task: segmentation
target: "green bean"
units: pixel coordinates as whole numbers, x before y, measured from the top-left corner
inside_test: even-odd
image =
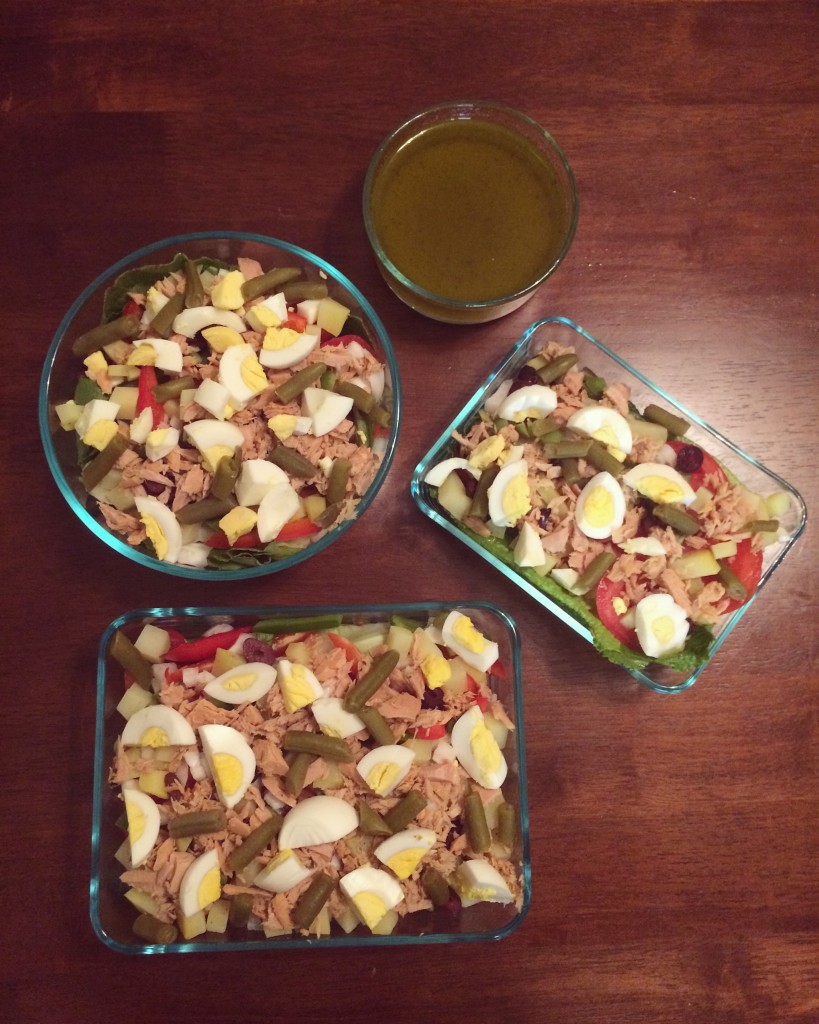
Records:
[[[440,907],[445,905],[449,901],[450,895],[449,885],[443,875],[436,869],[432,867],[426,867],[422,873],[421,880],[423,887],[429,898],[435,907]]]
[[[306,300],[319,299],[325,298],[328,293],[328,288],[325,282],[295,281],[284,286],[283,291],[286,302],[290,305]]]
[[[478,793],[472,792],[467,797],[463,806],[466,829],[470,848],[476,853],[486,852],[491,846],[492,838],[487,822],[483,803]]]
[[[160,921],[152,915],[142,912],[135,920],[132,927],[134,934],[151,944],[169,944],[176,940],[178,933],[177,928],[172,924]]]
[[[140,318],[130,314],[98,326],[84,333],[75,339],[71,347],[72,354],[78,357],[83,358],[100,349],[104,346],[123,339],[132,339],[139,334],[140,326]]]
[[[119,458],[128,449],[128,442],[124,435],[118,431],[112,438],[103,450],[89,462],[84,465],[81,472],[81,477],[83,484],[88,492],[92,491],[114,467]]]
[[[530,438],[532,437],[530,426],[530,420],[522,420],[524,421],[514,424],[519,437]]]
[[[268,633],[274,636],[286,635],[305,632],[316,632],[333,630],[342,624],[342,614],[329,613],[324,615],[297,617],[271,617],[260,620],[251,628],[254,633]]]
[[[369,415],[375,405],[375,399],[372,393],[353,383],[348,381],[338,381],[335,386],[335,392],[340,395],[352,399],[355,407],[364,413]]]
[[[226,866],[233,872],[241,870],[251,863],[255,857],[262,853],[279,832],[283,822],[283,818],[273,810],[270,816],[247,835],[241,844],[233,849],[226,859]]]
[[[210,496],[186,505],[175,513],[178,521],[181,525],[201,523],[213,519],[217,520],[221,518],[235,506],[235,501]]]
[[[266,273],[242,282],[241,290],[242,296],[246,301],[254,299],[267,292],[271,292],[283,285],[300,277],[301,271],[297,268],[274,268]]]
[[[292,476],[308,479],[318,474],[318,469],[295,449],[280,444],[268,455],[268,460],[278,466]]]
[[[599,470],[607,472],[615,477],[619,477],[623,471],[623,464],[602,444],[598,440],[593,440],[586,459]]]
[[[584,377],[584,387],[589,397],[594,400],[600,400],[603,396],[607,385],[604,378],[592,373],[587,373]]]
[[[326,493],[327,504],[334,504],[343,500],[352,468],[352,464],[348,458],[336,458],[333,462],[329,475]]]
[[[162,383],[157,385],[152,389],[154,397],[158,403],[163,403],[172,398],[178,397],[183,391],[192,389],[196,387],[196,383],[191,376],[186,375],[179,377],[170,379]]]
[[[533,438],[541,438],[545,435],[558,429],[557,423],[552,416],[550,416],[528,420],[530,432]]]
[[[248,893],[237,893],[230,901],[228,920],[231,925],[237,927],[246,927],[252,910],[252,896]]]
[[[288,730],[283,734],[282,745],[284,750],[307,753],[327,759],[339,762],[351,762],[355,760],[355,756],[347,743],[342,738],[298,730]]]
[[[564,433],[560,429],[556,429],[543,434],[540,438],[541,443],[546,444],[555,444],[565,439]]]
[[[470,507],[470,514],[480,518],[486,518],[488,515],[488,491],[491,485],[494,481],[500,469],[499,465],[493,462],[483,470],[477,483]]]
[[[747,589],[731,567],[721,561],[717,578],[723,586],[728,597],[733,600],[743,602],[748,598]]]
[[[327,901],[335,886],[335,881],[323,872],[315,875],[310,885],[297,904],[292,914],[293,923],[300,929],[308,929]]]
[[[579,482],[582,478],[577,459],[567,459],[562,461],[562,472],[565,483],[571,485]]]
[[[505,801],[499,805],[497,812],[497,818],[496,837],[498,842],[503,846],[511,850],[514,844],[516,828],[516,817],[514,807],[509,803]]]
[[[407,629],[413,632],[418,629],[423,629],[425,625],[423,621],[415,619],[398,614],[394,614],[390,616],[390,625]]]
[[[382,816],[372,808],[369,804],[360,799],[357,806],[359,821],[359,830],[366,835],[379,836],[379,835],[388,836],[392,834],[392,831]]]
[[[307,752],[298,752],[290,764],[289,769],[285,778],[285,787],[288,792],[295,797],[299,796],[304,787],[307,771],[315,759],[315,755]]]
[[[333,391],[335,387],[338,375],[335,369],[330,368],[323,373],[320,379],[320,387],[324,390]]]
[[[181,292],[176,292],[158,312],[149,325],[150,332],[161,337],[165,337],[171,330],[173,322],[177,315],[183,311],[185,300],[185,295]]]
[[[653,404],[648,404],[643,411],[643,417],[649,421],[665,427],[671,435],[682,436],[689,430],[690,423],[684,419],[675,415],[660,407]]]
[[[386,720],[376,708],[365,704],[357,713],[373,739],[380,745],[389,745],[395,743],[395,738],[389,725]]]
[[[281,403],[286,404],[292,401],[311,385],[321,378],[328,368],[326,364],[319,362],[304,367],[282,383],[274,394]]]
[[[555,460],[587,458],[593,442],[591,438],[563,440],[556,443],[542,443],[542,450],[545,457],[550,460]]]
[[[356,414],[354,418],[356,443],[361,447],[372,447],[373,437],[372,424],[367,418],[360,414]]]
[[[226,501],[230,499],[240,472],[241,460],[241,450],[238,446],[231,455],[222,457],[218,462],[211,486],[211,495],[219,500]]]
[[[321,529],[327,529],[335,523],[341,513],[343,506],[342,502],[328,504],[328,505],[312,522]]]
[[[201,307],[205,304],[205,294],[200,275],[197,266],[190,258],[186,256],[184,262],[185,285],[184,298],[184,304],[185,308]]]
[[[577,578],[575,585],[575,589],[583,593],[590,591],[596,587],[606,572],[611,566],[615,560],[615,553],[608,551],[601,551],[580,574]]]
[[[343,703],[344,709],[357,714],[389,677],[399,660],[399,653],[394,650],[387,650],[374,659],[369,670],[356,683],[348,692],[344,698]]]
[[[377,425],[385,428],[390,426],[391,422],[391,413],[383,405],[376,403],[373,407],[369,414],[371,421]]]
[[[175,839],[224,831],[228,825],[225,812],[220,806],[219,808],[189,812],[178,815],[169,822],[168,829],[170,836]]]
[[[672,528],[675,532],[684,536],[695,535],[699,530],[700,526],[698,520],[674,505],[655,505],[652,511],[656,518]]]
[[[537,371],[538,376],[543,384],[550,384],[562,378],[566,372],[573,367],[577,360],[577,356],[572,353],[567,353],[554,359]]]
[[[132,642],[121,630],[117,630],[112,639],[109,652],[114,659],[132,676],[139,686],[146,690],[150,690],[153,682],[153,670],[151,662],[140,652]]]
[[[388,811],[384,817],[385,822],[393,833],[399,832],[407,826],[427,805],[427,798],[419,790],[410,790],[399,802]]]
[[[772,533],[778,531],[780,525],[778,520],[752,520],[745,525],[740,532],[761,533]]]

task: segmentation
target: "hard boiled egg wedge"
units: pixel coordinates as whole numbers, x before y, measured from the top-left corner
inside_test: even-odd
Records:
[[[286,523],[297,515],[301,509],[301,502],[299,496],[289,482],[282,482],[271,487],[264,496],[259,504],[256,527],[260,540],[264,544],[274,540]]]
[[[601,405],[594,405],[582,408],[571,415],[567,422],[568,427],[593,438],[610,447],[624,454],[630,453],[633,445],[632,432],[627,420],[615,410]]]
[[[309,387],[302,394],[302,414],[312,419],[312,428],[314,436],[323,436],[338,427],[347,417],[353,407],[353,399],[321,388]]]
[[[454,653],[458,655],[469,665],[486,673],[498,659],[499,649],[496,642],[488,640],[474,625],[470,618],[457,610],[452,610],[444,621],[441,631],[443,643]]]
[[[575,518],[578,528],[588,537],[594,539],[606,539],[611,537],[612,532],[623,524],[626,511],[626,502],[622,489],[614,476],[607,472],[602,471],[591,478],[586,484],[578,497],[575,509]]]
[[[155,338],[140,339],[139,346],[147,345],[153,348],[155,354],[154,365],[159,369],[175,373],[181,373],[183,366],[183,354],[179,343],[169,339]]]
[[[498,410],[498,416],[511,422],[518,423],[529,418],[544,418],[553,412],[557,405],[557,396],[553,389],[545,385],[532,384],[513,390],[500,404]]]
[[[159,704],[149,706],[136,711],[127,721],[121,735],[121,744],[128,746],[165,747],[175,745],[185,746],[195,744],[196,738],[193,729],[182,714],[169,706]]]
[[[177,447],[179,441],[180,433],[177,428],[169,427],[160,427],[149,432],[145,440],[145,454],[149,461],[157,461],[164,458]]]
[[[681,474],[671,467],[660,463],[641,463],[628,470],[623,476],[623,482],[643,496],[659,504],[678,504],[689,505],[696,497],[694,490]]]
[[[487,861],[478,858],[462,862],[455,871],[452,881],[464,907],[468,907],[480,902],[492,902],[506,904],[512,902],[514,897],[500,873]]]
[[[403,900],[403,893],[400,884],[392,875],[378,868],[363,866],[352,871],[342,877],[339,882],[340,887],[360,920],[372,931],[390,910],[394,909]]]
[[[287,327],[271,326],[266,329],[262,346],[259,356],[259,360],[262,365],[269,368],[280,369],[289,368],[304,360],[317,345],[320,339],[320,331],[299,333]]]
[[[480,470],[470,465],[465,458],[454,457],[445,460],[430,469],[424,478],[425,483],[431,486],[440,487],[451,473],[458,469],[468,472],[473,478],[478,479],[481,475]]]
[[[204,692],[210,697],[228,704],[236,705],[259,700],[270,690],[276,680],[277,672],[273,666],[263,663],[247,662],[223,673],[204,686]]]
[[[638,640],[646,655],[655,658],[682,650],[685,644],[689,629],[689,622],[685,612],[668,593],[650,594],[640,600],[635,607],[635,626]]]
[[[462,715],[454,724],[451,735],[451,743],[459,762],[465,770],[478,784],[487,789],[497,789],[501,787],[506,777],[508,769],[507,763],[494,735],[486,725],[482,711],[476,704]]]
[[[245,323],[239,315],[231,311],[219,309],[212,306],[201,306],[183,310],[175,317],[172,327],[173,333],[180,334],[190,339],[205,328],[216,325],[228,327],[242,333],[247,329]]]
[[[125,806],[132,867],[137,868],[148,858],[158,837],[160,825],[160,817],[158,807],[151,797],[131,783],[123,786],[123,795]]]
[[[197,857],[189,866],[182,878],[179,891],[179,907],[184,917],[192,917],[221,897],[221,881],[220,868],[217,851],[212,849]]]
[[[232,456],[236,448],[242,446],[245,437],[239,427],[234,424],[214,419],[202,419],[186,424],[183,429],[186,437],[199,451],[209,472],[214,473],[221,458]]]
[[[341,798],[324,795],[307,798],[296,804],[285,816],[278,838],[279,849],[294,849],[338,841],[358,828],[358,814],[353,806]]]
[[[219,381],[230,392],[233,402],[243,406],[268,386],[267,376],[252,346],[247,344],[229,346],[221,356],[218,373]]]
[[[341,738],[346,738],[364,729],[365,725],[359,717],[343,708],[342,698],[322,696],[313,701],[310,706],[314,717],[322,733],[326,735]]]
[[[546,555],[539,535],[533,526],[528,522],[524,522],[521,528],[513,550],[513,555],[515,563],[523,567],[537,567],[546,564]]]
[[[319,681],[311,669],[301,664],[292,662],[286,659],[281,659],[276,662],[279,686],[283,697],[286,712],[292,713],[311,704],[316,699],[324,696],[324,692]]]
[[[180,525],[171,509],[153,496],[136,496],[135,502],[141,521],[145,528],[148,539],[153,546],[157,558],[161,561],[177,563],[183,542]]]
[[[199,734],[207,763],[221,801],[227,808],[232,808],[241,800],[253,779],[256,769],[256,761],[254,753],[242,734],[232,727],[219,724],[206,724],[199,727]]]
[[[289,484],[289,479],[285,471],[273,463],[263,459],[250,459],[242,462],[235,488],[236,498],[242,506],[258,506],[266,494],[277,484]]]
[[[519,459],[508,463],[501,468],[487,492],[489,517],[494,525],[500,528],[512,527],[531,510],[531,504],[528,479],[528,465],[525,460]]]
[[[433,847],[436,841],[436,834],[433,830],[419,827],[404,830],[394,834],[377,846],[373,851],[376,857],[401,880],[408,879],[416,869],[423,858]]]
[[[300,862],[292,849],[281,849],[269,863],[254,879],[253,884],[271,892],[278,893],[286,892],[311,876],[313,872]]]
[[[407,775],[414,759],[414,751],[408,747],[396,744],[387,744],[372,749],[358,761],[356,767],[359,774],[372,791],[380,796],[389,795]]]

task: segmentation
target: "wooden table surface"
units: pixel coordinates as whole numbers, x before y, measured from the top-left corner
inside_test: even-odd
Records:
[[[415,0],[411,3],[310,0],[129,4],[11,0],[2,22],[3,375],[4,569],[5,726],[2,730],[2,990],[9,1022],[292,1020],[498,1022],[819,1022],[819,675],[816,662],[817,536],[814,521],[692,690],[673,697],[654,694],[597,657],[584,642],[423,516],[408,494],[416,462],[521,331],[541,314],[568,315],[795,486],[812,510],[817,504],[819,185],[819,9],[814,0],[707,2]],[[99,634],[117,613],[150,604],[321,604],[476,598],[492,599],[513,614],[522,632],[534,902],[521,928],[502,942],[443,947],[128,957],[109,951],[93,936],[88,911],[95,663]],[[198,585],[120,561],[72,517],[49,475],[36,430],[36,390],[43,359],[64,311],[89,281],[127,252],[175,232],[244,229],[296,242],[340,267],[378,308],[399,356],[405,403],[399,446],[387,483],[361,522],[323,556],[270,579]],[[369,252],[360,214],[361,183],[375,145],[402,118],[430,103],[464,97],[494,98],[520,108],[547,127],[564,148],[576,172],[582,212],[566,263],[530,303],[499,322],[462,328],[433,323],[405,308],[382,283]]]

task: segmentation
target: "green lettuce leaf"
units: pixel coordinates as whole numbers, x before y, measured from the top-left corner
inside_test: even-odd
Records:
[[[185,254],[179,252],[171,261],[163,264],[148,264],[125,271],[106,289],[103,302],[103,323],[107,323],[120,315],[131,291],[144,292],[152,285],[169,274],[182,270],[185,260]],[[200,271],[208,269],[212,270],[229,269],[229,264],[219,260],[206,257],[200,257],[193,261]]]

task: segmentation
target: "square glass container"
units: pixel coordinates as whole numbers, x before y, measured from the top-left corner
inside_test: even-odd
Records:
[[[216,607],[165,607],[131,610],[112,621],[101,638],[98,657],[90,897],[90,917],[95,934],[108,947],[121,953],[150,954],[336,947],[341,946],[400,946],[502,939],[515,930],[527,914],[531,900],[531,878],[520,644],[515,622],[499,608],[487,602],[474,601],[461,604],[437,602],[328,608]],[[124,807],[108,777],[116,740],[126,723],[116,707],[124,691],[122,666],[109,654],[114,633],[121,630],[132,642],[147,623],[175,630],[191,640],[217,624],[249,628],[264,617],[342,615],[342,624],[389,623],[392,616],[424,620],[455,609],[465,613],[486,637],[497,642],[503,672],[487,676],[489,685],[501,700],[516,729],[510,733],[503,752],[509,766],[503,795],[516,809],[516,837],[512,858],[518,869],[521,891],[520,905],[483,902],[462,909],[456,914],[444,908],[404,915],[391,935],[377,936],[361,925],[347,935],[335,923],[330,936],[304,937],[297,934],[267,938],[262,931],[229,928],[225,934],[206,933],[191,940],[181,939],[168,945],[148,944],[131,931],[137,912],[124,897],[126,886],[119,880],[123,867],[114,857],[126,834],[118,824]]]
[[[807,521],[804,500],[794,488],[678,402],[580,327],[565,317],[546,317],[533,322],[495,368],[484,383],[456,416],[416,467],[411,482],[412,497],[425,514],[478,554],[587,641],[593,643],[592,635],[587,626],[528,580],[513,566],[506,564],[464,532],[433,499],[423,479],[433,466],[457,453],[452,431],[466,432],[485,403],[505,380],[515,377],[521,368],[549,340],[574,348],[578,356],[578,364],[610,382],[621,382],[629,386],[631,400],[638,409],[658,401],[676,411],[691,424],[685,436],[717,459],[726,470],[752,491],[764,494],[783,492],[789,496],[788,511],[780,520],[780,539],[764,548],[763,565],[760,583],[749,600],[732,613],[726,614],[714,630],[714,639],[707,660],[690,673],[677,672],[659,662],[642,669],[627,669],[640,683],[659,693],[675,693],[685,690],[693,684],[724,642],[802,532]]]

